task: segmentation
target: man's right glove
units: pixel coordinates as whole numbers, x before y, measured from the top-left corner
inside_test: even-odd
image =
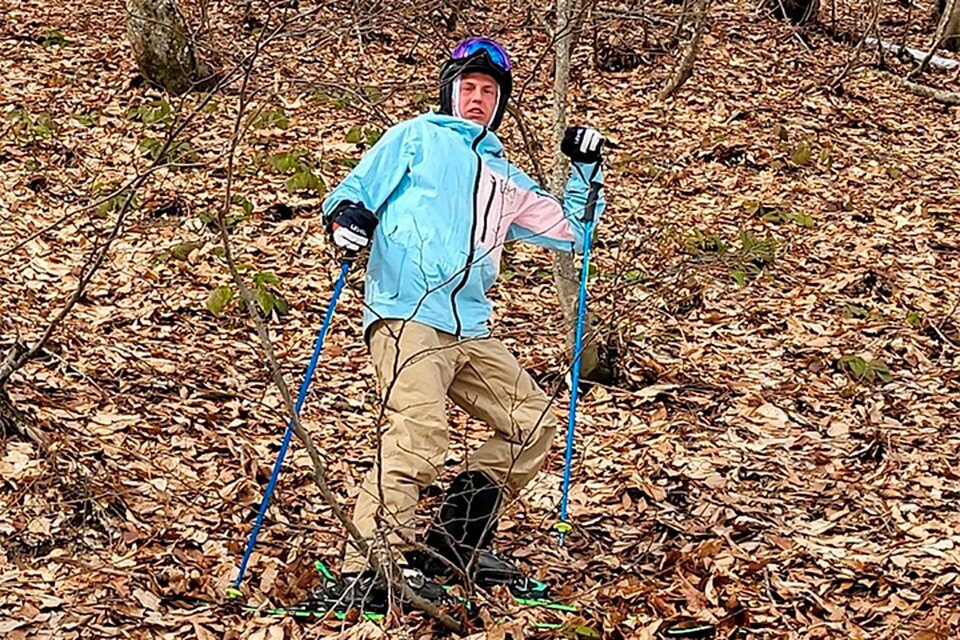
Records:
[[[583,163],[595,163],[601,160],[601,151],[604,141],[602,134],[595,129],[585,126],[574,126],[566,129],[561,145],[561,151],[574,162]]]
[[[367,247],[372,239],[378,222],[377,217],[362,205],[346,201],[337,205],[328,217],[326,222],[328,231],[331,235],[333,243],[338,247],[349,253],[356,253]]]

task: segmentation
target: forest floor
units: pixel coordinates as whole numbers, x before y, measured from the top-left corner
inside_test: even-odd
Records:
[[[636,71],[599,71],[589,30],[574,53],[571,120],[596,125],[619,145],[608,154],[606,215],[598,234],[590,300],[616,380],[582,398],[570,510],[577,529],[562,549],[551,534],[563,468],[560,438],[542,473],[505,512],[498,543],[584,611],[566,635],[651,639],[667,622],[690,617],[756,638],[960,638],[960,367],[960,111],[904,92],[893,80],[909,66],[868,46],[848,72],[866,3],[803,30],[758,14],[752,1],[715,3],[693,76],[670,101],[655,98],[677,64],[677,54],[655,55],[668,34],[655,17],[676,15],[678,5],[652,5],[646,53]],[[122,3],[0,2],[0,346],[37,338],[76,286],[86,255],[109,234],[123,203],[111,190],[147,170],[172,122],[193,118],[168,156],[184,166],[152,169],[97,276],[41,355],[12,378],[8,393],[56,441],[49,453],[12,434],[0,440],[0,636],[7,638],[161,638],[440,637],[443,629],[419,614],[377,624],[313,624],[239,614],[215,605],[232,579],[286,421],[249,320],[235,300],[215,316],[207,307],[210,292],[230,282],[209,217],[223,204],[231,180],[230,232],[245,273],[290,308],[268,322],[287,382],[298,385],[337,272],[318,214],[323,184],[335,185],[383,127],[431,107],[442,50],[469,32],[493,33],[515,53],[518,104],[543,142],[549,125],[549,41],[533,12],[473,2],[451,29],[441,24],[444,3],[409,18],[373,3],[355,3],[351,29],[336,3],[264,46],[249,77],[257,114],[244,117],[231,176],[226,158],[239,110],[238,90],[169,100],[140,82],[124,35]],[[333,490],[348,507],[373,458],[376,392],[360,329],[362,274],[352,275],[302,416],[327,462]],[[313,559],[337,566],[345,535],[310,480],[310,460],[295,442],[250,568],[246,589],[251,602],[290,603],[316,583]],[[564,372],[563,329],[545,251],[520,245],[509,252],[496,303],[495,332],[551,393]],[[255,3],[208,3],[205,53],[224,68],[240,59],[271,24]],[[492,595],[476,637],[527,638],[557,635],[533,628],[534,615]],[[879,31],[889,40],[927,48],[934,17],[884,2]],[[452,446],[443,483],[485,435],[483,426],[451,411]],[[628,47],[641,22],[614,5],[596,15],[613,49]],[[516,164],[531,168],[516,123],[508,118],[502,137]],[[921,78],[944,89],[958,90],[957,73],[933,70]],[[559,389],[556,412],[565,416],[567,393]]]

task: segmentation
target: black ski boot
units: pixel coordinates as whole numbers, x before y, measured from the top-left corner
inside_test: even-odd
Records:
[[[365,571],[358,574],[343,574],[342,585],[332,585],[327,581],[309,594],[302,606],[318,610],[345,612],[356,608],[364,613],[385,614],[389,608],[389,589],[375,571]],[[437,582],[423,573],[420,569],[406,566],[400,566],[403,579],[415,594],[427,600],[439,604],[448,601],[446,593]],[[394,596],[399,599],[402,595],[395,591]]]
[[[546,585],[528,577],[509,559],[493,551],[491,547],[497,524],[497,516],[502,500],[501,488],[488,476],[481,471],[464,471],[452,481],[443,504],[426,537],[426,544],[448,562],[423,554],[417,554],[416,564],[430,575],[452,578],[456,575],[450,565],[469,576],[476,585],[488,589],[497,585],[507,585],[517,599],[537,599],[547,596]]]

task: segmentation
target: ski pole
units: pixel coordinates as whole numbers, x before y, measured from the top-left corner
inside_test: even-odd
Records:
[[[294,431],[295,420],[292,416],[288,424],[259,509],[258,514],[249,538],[239,567],[237,576],[232,586],[228,588],[226,594],[230,599],[242,597],[240,587],[260,530],[288,448]],[[317,364],[319,359],[335,308],[345,283],[351,264],[350,260],[345,260],[342,264],[339,276],[330,301],[298,394],[294,410],[295,416],[298,416],[303,405]]]
[[[566,534],[573,529],[567,521],[567,514],[578,397],[584,328],[586,313],[586,303],[587,295],[586,288],[589,271],[589,257],[594,226],[595,211],[602,183],[592,182],[592,178],[583,218],[585,222],[584,243],[577,312],[577,319],[574,344],[574,356],[571,374],[571,394],[568,421],[560,513],[560,519],[553,527],[558,533],[558,545],[563,546]]]

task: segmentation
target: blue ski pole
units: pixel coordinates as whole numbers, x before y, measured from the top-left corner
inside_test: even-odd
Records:
[[[586,288],[589,271],[589,258],[595,219],[595,211],[602,183],[592,181],[584,213],[585,228],[584,233],[584,244],[577,311],[577,319],[574,344],[574,355],[571,374],[571,396],[569,408],[561,502],[560,507],[560,520],[553,526],[558,533],[558,545],[563,546],[566,534],[573,529],[567,521],[567,514],[577,408],[586,309],[587,293]]]
[[[237,598],[243,595],[240,587],[260,530],[288,448],[294,431],[295,421],[292,417],[288,424],[259,509],[258,514],[249,538],[234,583],[226,592],[229,598]],[[329,304],[299,391],[295,406],[295,415],[299,416],[300,411],[305,401],[308,390],[324,344],[334,311],[343,288],[351,265],[350,260],[344,260]]]

